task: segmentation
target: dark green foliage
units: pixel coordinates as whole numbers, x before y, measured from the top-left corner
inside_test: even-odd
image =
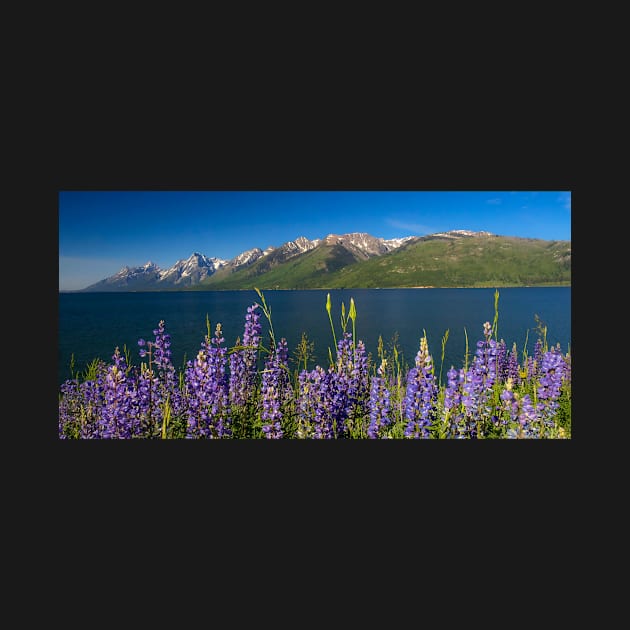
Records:
[[[182,439],[186,438],[187,422],[187,418],[184,416],[174,416],[169,423],[166,437],[170,439]]]
[[[567,382],[563,386],[559,400],[558,399],[559,408],[555,417],[555,420],[559,427],[563,429],[565,433],[565,437],[570,438],[571,436],[571,383]]]

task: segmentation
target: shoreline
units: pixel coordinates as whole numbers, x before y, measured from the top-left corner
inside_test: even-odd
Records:
[[[524,285],[499,285],[477,286],[437,286],[427,285],[395,287],[336,287],[332,288],[322,287],[296,288],[263,288],[257,287],[262,291],[326,291],[349,290],[388,290],[411,289],[495,289],[518,288],[571,288],[572,284],[546,284]],[[123,290],[111,291],[58,290],[58,294],[109,294],[132,293],[192,293],[240,291],[254,291],[257,289],[251,288],[213,289],[202,289],[186,288],[171,290],[135,290],[127,291]]]

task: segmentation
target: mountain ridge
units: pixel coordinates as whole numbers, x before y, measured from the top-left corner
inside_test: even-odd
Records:
[[[362,232],[339,234],[331,233],[322,238],[310,240],[302,236],[274,247],[248,249],[228,260],[193,252],[187,259],[181,259],[164,271],[150,261],[139,267],[124,267],[117,273],[77,292],[112,291],[210,290],[259,288],[264,289],[450,286],[516,286],[536,284],[570,284],[571,242],[496,235],[485,231],[451,230],[427,235],[385,239]]]

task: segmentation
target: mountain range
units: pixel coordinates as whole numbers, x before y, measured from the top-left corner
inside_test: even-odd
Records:
[[[557,284],[570,284],[571,258],[571,242],[495,235],[485,231],[453,230],[420,237],[410,236],[394,239],[383,239],[366,233],[330,234],[320,239],[310,240],[302,236],[276,247],[248,249],[228,261],[196,252],[163,270],[151,261],[140,267],[124,267],[116,274],[84,288],[83,292],[110,291],[201,290],[236,289],[290,289],[323,288],[511,286]]]

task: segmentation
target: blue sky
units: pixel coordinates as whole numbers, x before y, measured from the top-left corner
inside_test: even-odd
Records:
[[[571,191],[356,191],[263,191],[146,191],[61,191],[59,195],[59,290],[80,289],[116,273],[124,266],[139,266],[150,260],[165,269],[195,252],[227,259],[254,247],[278,246],[299,236],[315,239],[331,233],[367,232],[374,236],[388,238],[427,234],[456,229],[483,230],[501,235],[560,240],[571,240]]]

